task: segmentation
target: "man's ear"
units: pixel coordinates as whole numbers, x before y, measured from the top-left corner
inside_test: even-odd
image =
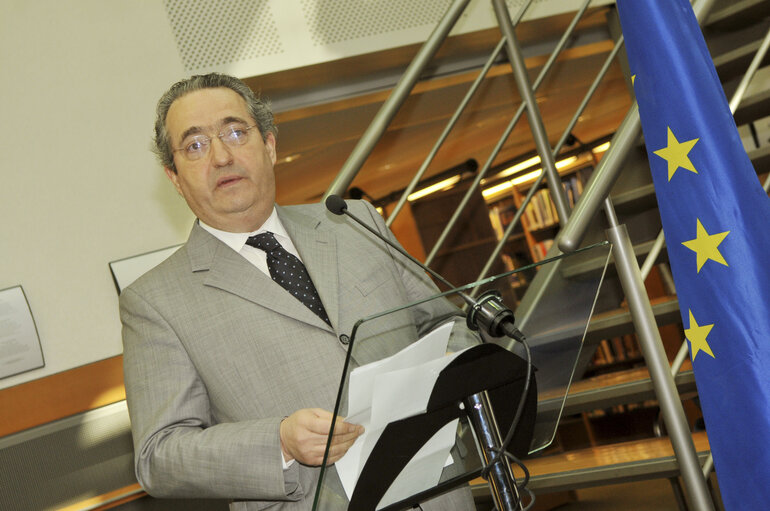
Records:
[[[164,170],[168,178],[174,185],[180,195],[182,194],[182,190],[181,190],[178,178],[178,174],[172,169],[168,167],[164,167]]]
[[[272,132],[268,132],[264,138],[264,144],[267,151],[270,156],[272,162],[274,165],[277,159],[276,152],[276,140],[274,135]]]

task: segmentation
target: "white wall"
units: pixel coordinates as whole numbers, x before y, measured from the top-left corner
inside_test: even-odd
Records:
[[[122,353],[116,294],[108,265],[109,261],[182,242],[193,219],[148,150],[156,100],[168,86],[184,74],[161,1],[42,0],[5,0],[0,8],[0,276],[0,290],[22,284],[36,322],[46,363],[44,368],[0,380],[0,389]]]

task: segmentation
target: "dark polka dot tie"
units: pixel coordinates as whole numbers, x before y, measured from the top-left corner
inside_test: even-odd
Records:
[[[295,256],[283,248],[271,232],[263,232],[248,238],[246,243],[251,246],[266,251],[268,269],[273,280],[285,289],[328,324],[331,325],[317,291],[303,263]]]

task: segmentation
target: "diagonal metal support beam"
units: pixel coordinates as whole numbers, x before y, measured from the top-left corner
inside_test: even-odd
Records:
[[[389,124],[410,93],[420,76],[440,47],[471,0],[454,0],[447,12],[412,61],[386,101],[378,112],[324,195],[324,200],[330,195],[338,195],[343,196],[369,156],[377,143],[385,132]]]
[[[570,212],[565,192],[560,184],[560,179],[551,148],[539,108],[536,102],[520,46],[506,5],[504,0],[492,0],[493,5],[499,26],[506,40],[506,48],[511,65],[513,69],[513,74],[522,99],[527,106],[527,111],[529,123],[541,162],[551,188],[550,193],[560,219],[569,219]]]
[[[505,42],[503,37],[500,41],[487,60],[484,66],[469,89],[450,120],[447,124],[428,155],[419,169],[410,182],[392,211],[386,220],[386,224],[389,228],[397,216],[400,212],[407,201],[409,195],[413,192],[416,187],[451,131],[487,75],[504,46]]]

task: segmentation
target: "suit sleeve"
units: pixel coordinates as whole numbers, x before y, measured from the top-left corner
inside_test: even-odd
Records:
[[[470,331],[465,325],[465,314],[445,298],[431,300],[411,309],[420,336],[424,335],[440,324],[450,320],[455,320],[448,347],[449,351],[456,351],[479,343],[480,339],[475,332]],[[438,294],[439,290],[427,274],[414,263],[388,246],[388,249],[396,263],[410,303]],[[384,236],[397,245],[401,246],[385,223],[382,217],[372,205],[365,201],[358,201],[366,206],[366,210],[377,230]]]
[[[278,429],[282,417],[268,418],[216,425],[213,419],[207,390],[176,334],[161,313],[131,287],[121,293],[120,308],[123,330],[125,383],[134,443],[136,477],[145,490],[152,495],[162,497],[198,497],[261,500],[301,500],[303,496],[296,462],[286,472],[282,470]]]

